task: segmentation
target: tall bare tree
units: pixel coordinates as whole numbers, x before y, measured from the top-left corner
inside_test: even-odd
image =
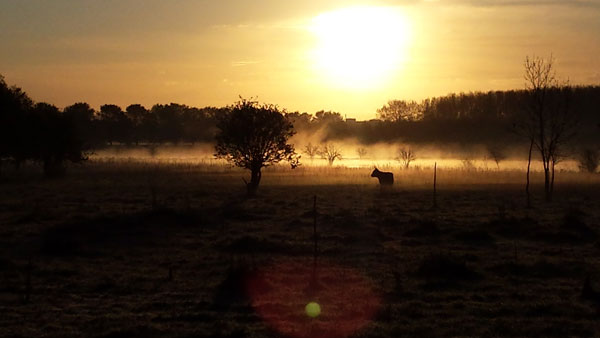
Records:
[[[544,172],[544,178],[545,196],[547,201],[551,201],[554,186],[555,166],[562,157],[562,149],[566,142],[574,136],[576,127],[576,119],[571,107],[571,94],[572,90],[568,83],[562,84],[556,78],[554,66],[554,60],[552,56],[547,59],[535,57],[526,57],[524,64],[526,88],[528,92],[526,107],[526,113],[522,121],[517,123],[521,133],[527,137],[531,144],[530,155],[534,146],[541,156]]]

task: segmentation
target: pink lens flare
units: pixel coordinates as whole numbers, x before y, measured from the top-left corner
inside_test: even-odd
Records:
[[[356,270],[348,267],[327,263],[320,263],[316,270],[308,260],[295,259],[278,262],[259,269],[247,282],[246,286],[253,308],[268,325],[283,335],[296,338],[347,337],[370,323],[380,307],[380,298],[374,290],[373,282]],[[305,310],[308,303],[319,303],[320,311],[318,316],[310,317]]]

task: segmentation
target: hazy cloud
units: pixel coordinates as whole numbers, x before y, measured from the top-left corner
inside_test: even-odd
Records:
[[[421,0],[425,3],[436,3],[442,5],[466,5],[476,7],[510,7],[529,6],[527,7],[536,6],[556,6],[579,7],[585,7],[600,8],[600,0]]]

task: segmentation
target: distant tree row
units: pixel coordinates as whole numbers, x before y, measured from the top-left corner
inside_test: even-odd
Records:
[[[185,142],[189,143],[202,142],[213,142],[216,129],[216,116],[225,109],[212,107],[198,108],[172,103],[167,105],[157,104],[148,109],[139,104],[131,104],[124,110],[113,104],[101,105],[99,112],[84,113],[90,123],[96,123],[100,134],[98,138],[105,143],[119,142],[128,144],[151,143],[176,143]],[[81,106],[81,111],[91,110],[88,105],[79,103],[73,106]]]
[[[148,109],[140,104],[129,105],[125,109],[113,104],[104,104],[97,111],[85,103],[76,103],[61,110],[49,104],[33,102],[24,91],[17,87],[8,85],[0,77],[0,159],[11,159],[17,166],[25,160],[33,160],[44,164],[49,173],[61,170],[61,163],[67,160],[77,162],[85,159],[87,151],[115,143],[126,144],[146,144],[214,142],[219,118],[229,107],[211,107],[197,108],[174,103],[165,105],[157,104]],[[352,138],[363,144],[371,144],[379,142],[485,144],[490,146],[523,142],[511,130],[529,116],[528,105],[530,90],[497,91],[455,94],[427,99],[420,102],[397,100],[390,101],[377,111],[377,119],[362,122],[351,119],[344,119],[339,112],[319,111],[314,114],[282,111],[300,135],[318,135],[323,143]],[[576,142],[585,145],[597,145],[600,122],[600,86],[569,87],[570,110],[577,113],[578,125]],[[548,90],[550,94],[560,88]]]
[[[378,119],[391,122],[412,121],[455,120],[510,120],[518,117],[523,114],[529,98],[529,89],[517,90],[478,92],[451,94],[445,96],[429,98],[420,102],[400,100],[391,100],[376,111]],[[578,111],[583,122],[600,123],[600,86],[579,86],[572,88],[572,96],[573,108]]]
[[[57,176],[63,173],[65,161],[80,162],[86,159],[86,153],[92,146],[85,143],[83,130],[78,130],[76,126],[77,122],[73,116],[62,112],[55,106],[45,103],[34,103],[21,88],[13,86],[9,87],[5,82],[4,78],[0,76],[0,166],[2,161],[12,160],[17,168],[25,161],[30,160],[41,163],[47,176]]]

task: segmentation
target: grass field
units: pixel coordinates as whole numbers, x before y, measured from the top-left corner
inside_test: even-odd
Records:
[[[600,176],[569,172],[558,172],[554,202],[542,202],[541,173],[533,173],[533,209],[525,209],[524,172],[517,170],[470,170],[443,167],[438,173],[438,208],[432,208],[432,170],[427,166],[406,170],[393,169],[396,179],[395,188],[381,192],[369,168],[306,166],[293,171],[280,166],[265,170],[257,198],[246,199],[242,179],[248,173],[216,162],[195,163],[98,158],[84,165],[71,168],[67,177],[59,180],[46,180],[34,169],[25,168],[19,173],[6,170],[0,184],[0,336],[5,337],[333,337],[347,334],[356,337],[476,336],[551,337],[600,335],[600,298],[581,296],[585,278],[590,275],[592,287],[600,291]],[[318,261],[316,272],[313,278],[313,196],[317,196]],[[323,312],[313,319],[304,314],[304,306],[310,301],[318,301]]]

